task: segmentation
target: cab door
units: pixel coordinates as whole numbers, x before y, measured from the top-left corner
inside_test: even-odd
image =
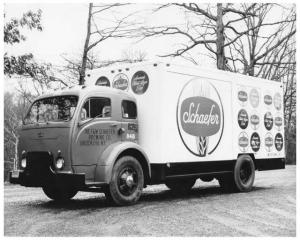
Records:
[[[86,179],[88,181],[93,181],[94,179],[95,171],[98,159],[106,147],[117,141],[121,141],[121,137],[118,132],[121,127],[121,122],[112,119],[117,119],[112,112],[113,103],[110,97],[91,97],[86,100],[80,111],[78,124],[75,128],[73,140],[72,155],[72,165],[76,173],[85,173]]]
[[[122,141],[127,141],[138,142],[138,129],[137,110],[136,104],[134,101],[130,100],[123,100],[121,104],[122,104],[121,109],[122,107],[122,132],[123,130],[122,137]]]

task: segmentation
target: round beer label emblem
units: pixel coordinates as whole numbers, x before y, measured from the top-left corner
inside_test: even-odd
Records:
[[[275,93],[274,98],[274,105],[275,109],[279,111],[282,107],[282,102],[281,95],[279,93]]]
[[[99,78],[98,78],[95,84],[96,85],[101,86],[105,86],[110,87],[110,82],[108,78],[104,76],[103,76]]]
[[[179,134],[185,147],[194,155],[201,157],[212,154],[218,146],[223,134],[224,122],[224,115],[222,102],[218,92],[214,85],[205,79],[199,78],[194,78],[185,84],[182,89],[179,96],[177,106],[177,123]]]
[[[270,152],[273,145],[273,137],[271,133],[267,133],[265,137],[265,145],[266,151]]]
[[[283,137],[281,133],[277,133],[275,137],[275,147],[277,151],[281,151],[283,147]]]
[[[247,110],[241,109],[238,114],[238,123],[241,129],[246,129],[248,125],[249,119],[248,120],[248,115],[246,111]]]
[[[248,97],[248,93],[247,95],[246,89],[245,87],[241,87],[238,92],[237,94],[238,100],[241,106],[243,106],[243,107],[247,105]]]
[[[253,108],[254,108],[258,107],[259,103],[259,93],[257,89],[253,88],[252,90],[251,88],[249,99],[250,97],[250,102]]]
[[[128,78],[125,74],[121,73],[119,74],[118,74],[114,77],[113,82],[113,88],[119,89],[122,90],[128,90],[128,82],[129,82]]]
[[[264,116],[264,123],[265,127],[267,130],[271,130],[273,126],[273,118],[271,112],[267,112]]]
[[[133,76],[131,81],[131,85],[132,91],[136,94],[140,95],[145,93],[148,88],[149,84],[149,79],[147,73],[143,71],[137,71]]]
[[[247,151],[249,143],[249,139],[247,133],[245,132],[241,132],[239,135],[238,142],[238,146],[239,144],[240,151],[245,152]]]
[[[251,136],[250,143],[251,147],[254,152],[258,152],[260,148],[260,138],[257,132],[254,132]]]
[[[264,103],[269,106],[272,104],[272,96],[270,95],[265,95],[264,98]]]
[[[258,114],[255,110],[254,113],[253,111],[250,117],[250,123],[253,130],[257,130],[259,126],[260,119]]]
[[[278,131],[280,131],[283,124],[283,119],[278,113],[275,117],[274,122],[275,126]]]

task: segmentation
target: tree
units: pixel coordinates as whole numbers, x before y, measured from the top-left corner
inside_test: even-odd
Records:
[[[88,57],[90,52],[94,48],[99,44],[104,41],[111,38],[119,38],[127,36],[127,32],[126,28],[132,25],[132,23],[127,22],[128,18],[134,14],[129,14],[125,16],[120,19],[111,20],[112,25],[100,28],[98,26],[96,22],[95,16],[99,14],[103,14],[103,13],[118,7],[124,6],[129,4],[121,4],[117,3],[113,4],[104,4],[94,5],[93,3],[89,3],[88,17],[87,22],[87,32],[83,51],[82,58],[79,75],[79,85],[84,84],[85,73],[89,59]]]
[[[120,63],[132,63],[144,61],[146,58],[146,52],[137,51],[131,52],[127,51],[123,52],[120,58],[116,59],[110,59],[102,60],[98,57],[91,51],[87,56],[87,61],[85,67],[85,71],[109,66]],[[69,85],[74,85],[78,84],[78,79],[80,79],[80,75],[82,67],[82,56],[74,56],[62,55],[62,57],[65,62],[62,66],[59,66],[55,68],[56,73],[61,75],[65,82]]]
[[[4,162],[5,170],[4,168],[5,173],[4,176],[6,180],[8,176],[8,172],[12,169],[13,166],[17,166],[18,153],[19,129],[22,123],[22,118],[30,103],[26,98],[21,98],[14,94],[6,92],[4,96]],[[27,97],[31,98],[30,96]]]
[[[280,79],[280,76],[277,74],[281,67],[285,67],[290,64],[295,64],[295,61],[290,61],[295,52],[295,40],[294,36],[296,31],[295,26],[296,19],[295,8],[292,4],[291,8],[287,8],[273,4],[257,4],[258,7],[251,10],[255,16],[251,16],[244,20],[244,24],[246,28],[251,30],[241,38],[230,46],[229,47],[229,53],[227,57],[229,63],[227,64],[231,71],[237,71],[248,75],[271,79]],[[280,17],[274,19],[273,14],[279,11],[283,13],[287,12],[286,16]]]
[[[31,30],[35,30],[42,31],[41,21],[41,17],[42,11],[38,10],[37,12],[29,11],[23,14],[23,16],[19,19],[13,18],[4,24],[4,43],[7,44],[12,45],[26,40],[26,38],[21,32],[21,28],[27,28]],[[10,76],[14,74],[23,75],[28,75],[33,76],[38,73],[43,72],[43,69],[40,69],[38,64],[35,62],[32,54],[27,54],[19,56],[9,56],[7,52],[4,55],[4,74]]]
[[[186,17],[186,27],[182,28],[175,26],[147,27],[143,27],[140,29],[143,33],[143,37],[149,37],[157,35],[180,35],[186,37],[187,41],[182,48],[178,49],[173,53],[162,55],[163,57],[170,56],[174,57],[178,56],[182,56],[198,46],[204,46],[209,52],[213,53],[216,59],[216,64],[218,69],[225,69],[226,64],[225,49],[236,41],[245,34],[251,30],[247,29],[238,33],[234,39],[230,39],[226,38],[225,31],[232,31],[232,27],[231,24],[236,24],[249,17],[254,15],[250,10],[254,8],[256,4],[249,4],[246,9],[242,9],[243,4],[235,5],[218,3],[215,8],[208,4],[201,6],[195,3],[184,4],[175,3],[173,4],[167,4],[158,8],[160,9],[172,6],[176,6],[181,8],[185,11]],[[230,15],[230,20],[236,15],[236,19],[224,22]],[[192,15],[191,19],[195,19],[196,16],[197,21],[190,20],[189,17]]]

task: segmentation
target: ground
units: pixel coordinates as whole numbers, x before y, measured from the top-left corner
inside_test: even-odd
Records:
[[[146,188],[138,204],[127,207],[113,207],[107,204],[103,194],[79,192],[71,202],[63,204],[57,204],[47,198],[39,188],[28,188],[7,184],[4,188],[4,236],[296,236],[296,166],[288,166],[283,170],[256,172],[255,186],[252,192],[227,194],[221,192],[217,181],[206,183],[198,180],[190,194],[183,196],[175,196],[163,185],[150,186]]]

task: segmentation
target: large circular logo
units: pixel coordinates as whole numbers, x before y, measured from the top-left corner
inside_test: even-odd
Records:
[[[122,73],[118,74],[114,77],[113,82],[113,88],[119,89],[122,90],[128,90],[128,81],[129,83],[128,79],[127,75],[126,75]]]
[[[103,76],[99,78],[98,78],[95,84],[96,85],[101,86],[105,86],[110,87],[110,82],[108,78],[104,76]]]
[[[249,120],[248,115],[246,111],[247,110],[241,109],[238,114],[238,123],[241,129],[246,129],[248,125]]]
[[[186,148],[194,155],[201,157],[212,154],[218,146],[223,134],[224,124],[224,114],[222,102],[218,92],[214,85],[207,80],[198,78],[195,78],[186,83],[180,93],[177,105],[177,125],[180,136]]]
[[[273,126],[273,118],[271,112],[267,112],[266,114],[265,112],[264,119],[264,123],[265,127],[267,130],[271,130]]]
[[[281,133],[277,133],[275,136],[275,141],[274,145],[275,143],[275,149],[276,147],[277,151],[281,151],[283,147],[283,137]]]
[[[257,132],[254,132],[251,136],[250,143],[251,147],[254,152],[258,152],[260,148],[260,138]]]
[[[137,71],[133,76],[131,81],[131,85],[132,91],[136,94],[140,95],[145,93],[148,88],[149,84],[149,79],[147,74],[143,71]]]

